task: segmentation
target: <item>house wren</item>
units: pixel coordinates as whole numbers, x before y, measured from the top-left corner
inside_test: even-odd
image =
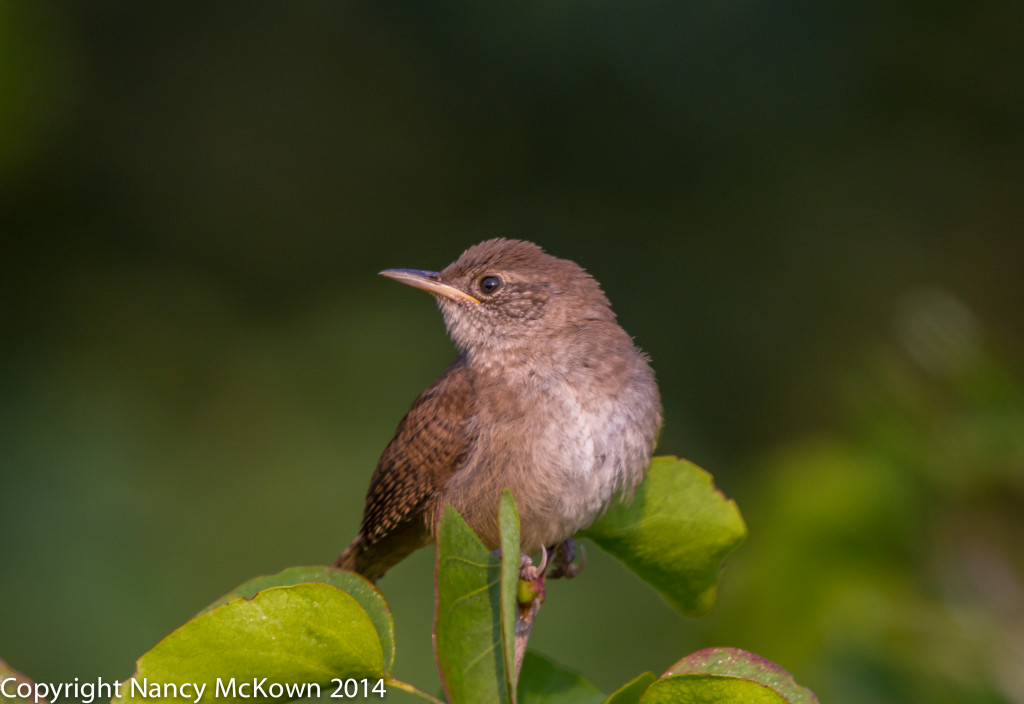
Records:
[[[360,533],[334,564],[376,580],[404,557],[430,542],[439,507],[450,503],[491,550],[498,546],[497,511],[500,494],[506,486],[514,493],[521,519],[521,547],[525,554],[558,546],[595,520],[619,490],[629,493],[645,474],[661,423],[661,399],[647,358],[620,326],[598,282],[574,262],[556,258],[530,242],[494,238],[470,248],[441,272],[389,268],[380,274],[434,294],[459,356],[413,404],[381,457],[370,482]]]

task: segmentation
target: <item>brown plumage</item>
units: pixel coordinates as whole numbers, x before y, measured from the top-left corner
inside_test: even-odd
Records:
[[[460,464],[469,443],[468,427],[472,385],[464,359],[460,356],[414,403],[399,425],[395,436],[385,449],[371,478],[359,535],[337,561],[336,566],[355,571],[375,580],[394,564],[429,541],[430,535],[424,523],[424,511],[430,499]]]
[[[605,508],[616,490],[628,490],[639,482],[650,459],[662,416],[658,391],[646,359],[620,327],[598,283],[575,263],[551,257],[533,243],[497,238],[472,247],[440,273],[411,270],[387,270],[381,274],[429,291],[436,297],[460,356],[412,405],[380,459],[370,482],[360,533],[334,564],[376,580],[401,559],[430,542],[435,514],[444,503],[451,503],[491,548],[497,544],[496,522],[497,502],[503,487],[512,488],[521,515],[523,551],[529,552],[559,544],[590,523]]]

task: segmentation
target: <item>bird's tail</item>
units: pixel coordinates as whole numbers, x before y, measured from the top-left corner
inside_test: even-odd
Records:
[[[358,572],[356,565],[356,554],[361,547],[363,538],[361,532],[333,563],[334,567],[347,571]]]
[[[358,573],[374,583],[392,567],[413,552],[431,542],[430,536],[422,521],[412,521],[400,526],[375,543],[367,543],[361,531],[358,535],[334,562],[334,566],[341,569]]]

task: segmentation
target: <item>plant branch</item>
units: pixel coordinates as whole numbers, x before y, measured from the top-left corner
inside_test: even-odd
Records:
[[[515,680],[517,684],[533,623],[541,605],[541,599],[535,598],[525,607],[521,606],[519,615],[516,620],[515,633]]]
[[[515,663],[514,678],[513,683],[517,685],[528,642],[534,621],[546,596],[544,569],[547,567],[547,556],[545,552],[545,559],[537,577],[532,581],[527,581],[521,578],[518,583],[517,595],[518,613],[515,623],[514,637]]]

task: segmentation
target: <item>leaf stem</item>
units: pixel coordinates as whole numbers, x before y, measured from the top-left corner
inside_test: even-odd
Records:
[[[418,688],[413,685],[391,678],[387,678],[387,686],[395,688],[417,696],[433,704],[445,704],[443,701]]]

